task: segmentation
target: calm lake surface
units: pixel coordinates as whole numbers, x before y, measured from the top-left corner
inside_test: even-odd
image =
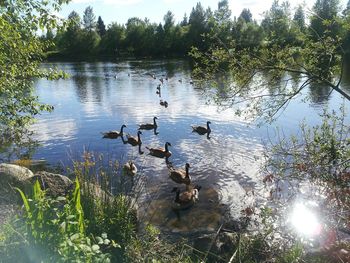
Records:
[[[228,205],[232,214],[238,216],[242,208],[250,202],[263,202],[265,194],[259,169],[264,151],[264,145],[267,141],[276,137],[275,127],[282,129],[286,135],[298,133],[298,123],[303,120],[312,125],[320,123],[319,115],[324,104],[337,108],[343,100],[334,92],[327,98],[329,90],[316,93],[315,90],[307,90],[312,96],[312,100],[304,104],[302,95],[291,103],[275,123],[258,128],[235,116],[232,109],[220,110],[214,105],[207,105],[205,96],[190,83],[191,73],[188,63],[182,60],[133,60],[114,63],[103,62],[95,63],[52,63],[42,64],[44,68],[56,67],[70,74],[70,79],[54,81],[40,80],[36,82],[36,91],[41,101],[53,105],[55,110],[51,113],[41,115],[33,128],[41,145],[32,159],[44,159],[50,164],[70,165],[73,159],[79,159],[85,149],[98,154],[102,153],[110,159],[117,160],[123,163],[130,159],[134,160],[144,175],[143,179],[145,187],[145,219],[172,231],[187,231],[193,228],[215,229],[222,215],[220,203]],[[175,167],[184,167],[186,162],[191,164],[190,172],[193,182],[202,186],[199,203],[189,210],[182,212],[180,217],[172,212],[171,205],[174,195],[170,191],[176,185],[168,177],[168,172],[165,160],[148,155],[147,147],[163,147],[166,141],[172,143],[170,160]],[[124,132],[136,135],[139,123],[151,123],[154,116],[158,117],[158,135],[152,131],[144,131],[141,137],[143,154],[139,154],[138,148],[123,143],[121,139],[103,139],[101,133],[110,130],[119,130],[122,124],[128,125]],[[210,139],[192,132],[191,125],[204,125],[210,119],[212,132]],[[160,105],[156,90],[160,77],[167,78],[161,88],[161,98],[170,104],[167,108]],[[254,190],[258,195],[251,199],[245,197],[247,190]],[[345,87],[349,86],[349,81],[345,79]],[[149,74],[154,74],[157,79],[153,79]]]

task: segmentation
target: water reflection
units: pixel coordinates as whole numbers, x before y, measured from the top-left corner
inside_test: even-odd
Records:
[[[36,138],[44,144],[35,154],[34,159],[45,158],[48,162],[54,164],[59,160],[64,164],[70,164],[71,158],[80,155],[84,149],[108,155],[118,160],[134,160],[144,175],[145,191],[145,200],[150,200],[149,209],[145,209],[144,216],[162,224],[174,231],[184,231],[193,227],[216,226],[221,217],[219,203],[229,204],[233,215],[239,215],[242,208],[241,200],[247,191],[253,189],[257,193],[265,191],[258,171],[264,156],[264,148],[261,141],[268,136],[266,127],[248,127],[241,117],[236,117],[232,109],[218,111],[216,105],[208,105],[200,90],[190,84],[190,71],[188,63],[180,60],[164,61],[155,60],[145,61],[134,60],[115,63],[55,63],[54,65],[67,71],[73,77],[69,79],[50,82],[46,80],[36,81],[37,93],[40,99],[55,106],[54,113],[41,115],[37,124],[32,127],[36,134]],[[171,162],[176,168],[188,162],[191,166],[190,174],[194,183],[202,186],[199,202],[191,209],[182,213],[179,218],[170,210],[174,195],[169,192],[174,186],[168,175],[168,169],[166,161]],[[125,144],[126,138],[107,140],[102,138],[101,132],[112,130],[119,130],[123,123],[128,127],[123,130],[136,136],[139,123],[148,123],[154,116],[158,117],[157,129],[143,132],[142,143],[135,147]],[[291,104],[279,124],[293,134],[298,128],[298,122],[306,116],[312,120],[317,117],[317,109],[303,108],[298,104]],[[162,146],[168,141],[172,143],[172,156],[166,160],[143,154],[145,147]],[[209,120],[213,121],[213,129],[210,134],[206,132],[207,137],[192,133],[192,124],[204,124]],[[169,102],[169,107],[159,106],[159,96],[155,93],[162,77],[161,93],[162,99]],[[181,224],[186,220],[193,221],[192,225]],[[159,216],[159,212],[170,215],[165,217]],[[53,66],[45,63],[43,67]],[[154,74],[156,79],[150,76]]]
[[[309,87],[309,94],[311,101],[312,104],[316,106],[324,105],[329,99],[329,97],[331,93],[331,88],[328,86],[324,84],[321,84],[311,83]]]

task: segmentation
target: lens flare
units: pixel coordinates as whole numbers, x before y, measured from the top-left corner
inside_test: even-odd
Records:
[[[292,224],[297,231],[298,232],[303,235],[308,236],[313,236],[319,234],[320,234],[321,225],[316,215],[309,209],[303,204],[299,203],[295,205],[290,218]]]

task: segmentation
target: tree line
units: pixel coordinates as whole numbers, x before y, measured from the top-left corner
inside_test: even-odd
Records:
[[[304,7],[298,6],[293,13],[289,1],[280,2],[275,0],[270,9],[264,12],[262,21],[258,23],[253,17],[251,12],[248,8],[243,9],[238,17],[231,18],[231,11],[226,0],[220,0],[216,10],[205,9],[199,1],[190,13],[189,17],[185,14],[182,21],[175,24],[173,12],[169,11],[164,15],[163,23],[152,23],[146,18],[131,17],[124,25],[114,22],[106,26],[101,16],[96,17],[91,6],[86,7],[82,19],[75,10],[69,14],[66,27],[59,30],[54,34],[49,30],[44,38],[54,41],[59,52],[65,56],[74,57],[97,56],[128,56],[149,57],[186,56],[193,46],[203,51],[207,50],[210,45],[217,40],[224,46],[234,41],[239,48],[256,47],[268,44],[275,44],[280,46],[293,45],[297,46],[303,44],[305,33],[311,33],[316,37],[326,30],[330,30],[337,35],[341,34],[348,50],[350,43],[350,37],[349,33],[340,32],[340,28],[336,26],[330,28],[324,21],[328,19],[341,19],[345,21],[349,20],[350,1],[341,13],[339,0],[317,0],[312,10],[307,24]],[[215,35],[216,40],[208,37]]]

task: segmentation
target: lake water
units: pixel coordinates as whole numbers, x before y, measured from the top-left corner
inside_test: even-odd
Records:
[[[297,133],[299,122],[305,118],[306,122],[312,125],[320,122],[319,114],[325,104],[337,106],[343,100],[334,92],[327,98],[328,90],[318,93],[313,90],[308,90],[313,99],[307,103],[302,102],[303,95],[293,101],[275,123],[258,127],[251,125],[234,115],[234,109],[218,110],[217,106],[207,104],[205,96],[190,83],[191,75],[189,64],[182,60],[132,60],[115,63],[102,62],[96,63],[44,63],[43,68],[56,67],[70,74],[70,79],[56,81],[40,80],[36,81],[36,91],[41,101],[53,105],[55,109],[52,113],[42,114],[33,128],[41,145],[34,155],[32,159],[44,159],[51,164],[71,164],[72,159],[80,158],[84,149],[105,155],[123,163],[132,158],[142,168],[147,204],[145,219],[173,231],[188,231],[194,228],[215,229],[221,220],[222,210],[221,203],[228,205],[232,214],[238,216],[241,209],[253,202],[262,202],[266,197],[259,169],[264,151],[264,143],[275,136],[275,127],[281,128],[286,135]],[[183,167],[187,161],[191,166],[190,171],[193,182],[202,186],[199,203],[179,216],[172,213],[171,206],[174,195],[170,191],[176,185],[169,179],[167,167],[164,160],[149,155],[145,146],[152,147],[164,146],[167,141],[171,143],[170,149],[172,153],[170,160],[175,167]],[[119,130],[122,124],[127,125],[126,132],[136,136],[138,124],[152,122],[154,116],[158,117],[158,135],[146,130],[141,136],[143,154],[139,154],[138,148],[123,143],[121,139],[103,139],[101,133],[110,130]],[[209,119],[212,131],[210,139],[192,132],[191,125],[204,125]],[[156,90],[160,77],[167,78],[161,88],[161,98],[170,104],[167,108],[160,105]],[[253,189],[257,195],[253,198],[246,198],[246,192]],[[157,79],[152,78],[153,73]]]

